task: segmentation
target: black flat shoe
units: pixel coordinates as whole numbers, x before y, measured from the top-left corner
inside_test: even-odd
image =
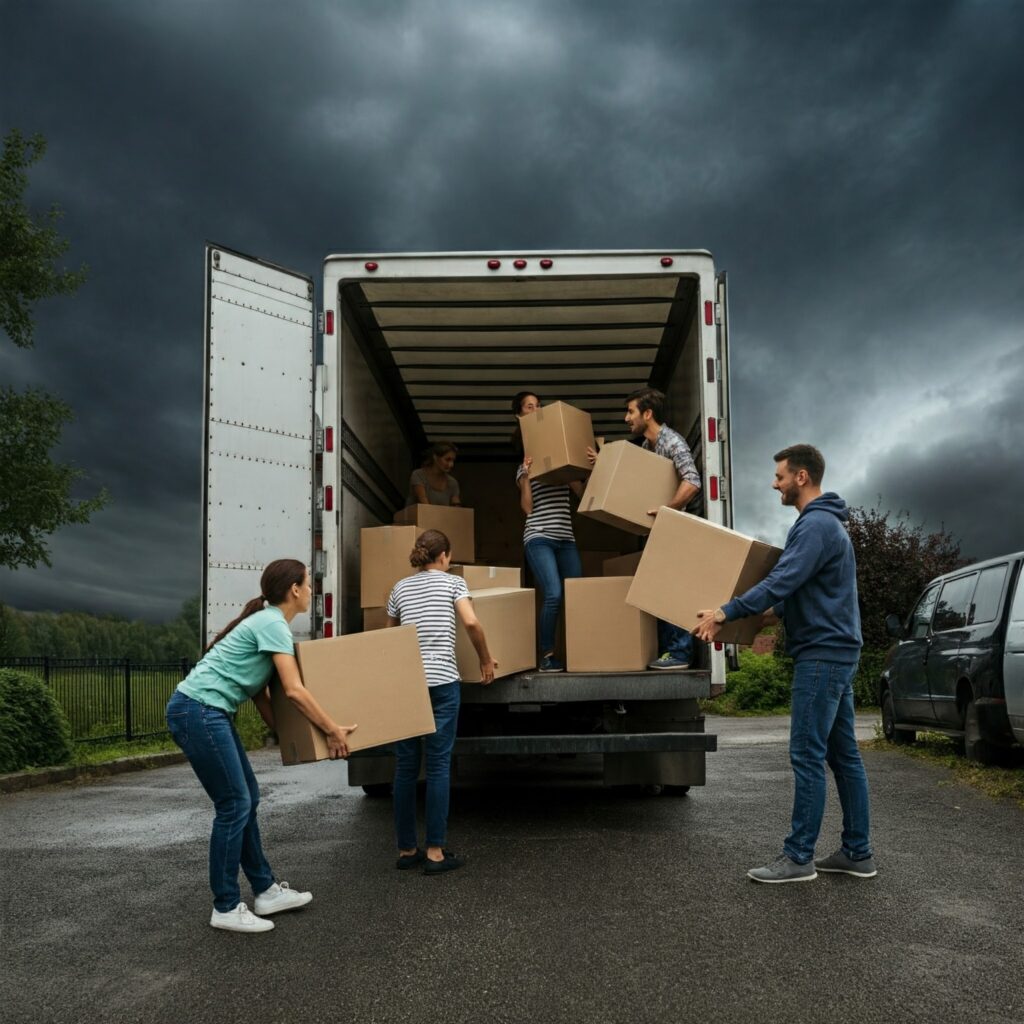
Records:
[[[443,861],[434,861],[426,859],[423,873],[427,875],[433,875],[448,872],[462,867],[465,863],[465,859],[445,850]]]
[[[424,862],[426,858],[426,852],[418,848],[415,853],[407,855],[399,855],[396,861],[395,867],[399,870],[407,870],[416,866]]]

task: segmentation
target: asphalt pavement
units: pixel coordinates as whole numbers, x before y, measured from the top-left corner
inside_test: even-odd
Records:
[[[0,945],[0,1014],[6,1022],[261,1022],[533,1022],[930,1021],[1015,1022],[1024,1018],[1024,948],[1020,925],[1024,886],[1020,841],[1024,811],[954,783],[945,770],[890,752],[866,752],[879,876],[871,881],[823,875],[811,883],[770,887],[747,881],[744,871],[777,855],[788,824],[791,794],[785,719],[708,719],[721,744],[708,758],[708,785],[685,796],[637,797],[603,789],[585,758],[549,767],[525,762],[458,785],[453,792],[450,843],[471,860],[462,871],[439,877],[394,871],[390,803],[348,788],[340,763],[282,768],[273,749],[253,755],[264,794],[260,812],[265,847],[279,877],[315,893],[309,908],[277,917],[274,932],[240,936],[210,929],[205,863],[210,807],[187,765],[0,796]],[[835,849],[840,825],[834,792],[830,792],[819,855]],[[860,723],[864,736],[874,734],[870,717]]]

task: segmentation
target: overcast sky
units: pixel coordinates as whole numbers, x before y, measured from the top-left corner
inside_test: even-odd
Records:
[[[203,242],[208,239],[316,275],[326,252],[707,247],[730,276],[734,475],[737,528],[780,544],[793,518],[770,489],[773,451],[797,440],[821,446],[829,465],[825,483],[853,503],[909,512],[914,523],[951,529],[978,558],[1024,547],[1024,286],[1024,133],[1022,129],[1024,2],[970,2],[618,2],[262,0],[0,0],[0,131],[43,132],[49,153],[31,172],[33,205],[62,204],[71,265],[89,264],[88,282],[76,295],[40,303],[35,350],[23,352],[0,338],[0,382],[42,385],[70,402],[77,414],[61,452],[114,498],[90,526],[68,528],[52,539],[53,568],[0,573],[0,600],[23,609],[84,609],[163,621],[199,588]]]

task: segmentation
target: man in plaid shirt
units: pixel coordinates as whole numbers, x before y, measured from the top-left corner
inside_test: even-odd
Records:
[[[672,460],[680,481],[677,490],[668,506],[683,511],[700,491],[702,484],[691,452],[686,442],[676,431],[663,423],[665,399],[663,392],[645,386],[627,396],[625,420],[634,436],[643,436],[642,448]],[[647,667],[654,669],[683,669],[689,667],[693,653],[693,642],[689,631],[658,619],[659,657]],[[649,515],[656,516],[658,509],[647,510]]]

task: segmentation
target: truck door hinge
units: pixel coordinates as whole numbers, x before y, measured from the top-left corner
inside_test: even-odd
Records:
[[[719,490],[720,500],[724,502],[729,500],[729,484],[726,478],[723,476],[719,478]]]
[[[325,318],[323,310],[317,312],[317,329],[318,333],[323,334],[325,327]]]
[[[722,321],[721,311],[722,307],[721,302],[715,302],[714,307],[714,317],[716,325],[721,325]]]
[[[314,576],[317,578],[323,578],[326,566],[326,554],[322,549],[314,552]]]
[[[315,504],[316,510],[322,512],[324,509],[324,490],[322,486],[316,489],[316,497]]]
[[[726,442],[728,439],[728,432],[727,421],[724,417],[717,420],[717,438],[719,442]]]
[[[323,454],[324,450],[324,431],[322,427],[317,427],[315,432],[314,447],[314,454]]]

